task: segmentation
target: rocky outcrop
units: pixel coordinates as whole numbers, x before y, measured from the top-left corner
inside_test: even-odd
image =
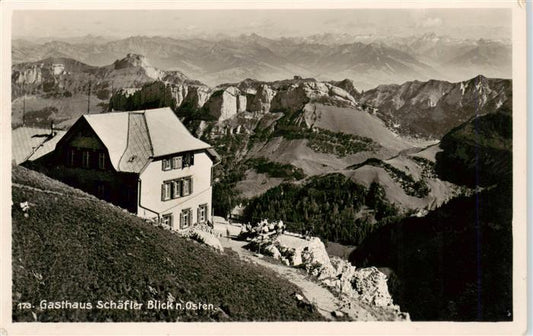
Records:
[[[212,229],[205,225],[196,225],[188,230],[178,233],[181,235],[197,241],[204,244],[209,246],[221,252],[224,250],[217,235]]]
[[[217,90],[213,92],[206,103],[207,109],[211,115],[215,117],[219,122],[230,118],[237,114],[246,110],[246,96],[241,94],[240,90],[235,87],[231,86],[226,88]]]
[[[189,91],[189,85],[177,84],[176,85],[172,85],[171,90],[172,96],[176,102],[176,106],[181,106],[185,99],[188,95]]]
[[[271,102],[276,92],[270,88],[267,84],[261,84],[254,95],[253,90],[248,90],[247,99],[247,103],[246,110],[251,111],[269,112],[271,108]]]
[[[17,84],[40,84],[42,81],[42,67],[36,65],[32,65],[27,68],[13,71],[12,76],[12,81]]]
[[[199,109],[203,107],[206,103],[210,96],[211,91],[209,87],[202,85],[189,85],[183,84],[182,87],[183,87],[181,91],[183,100],[175,105],[179,106],[184,107],[186,103],[188,108],[193,109]],[[183,97],[183,93],[187,93],[184,95]]]
[[[290,234],[280,234],[274,229],[269,229],[264,225],[251,230],[252,239],[251,249],[257,250],[283,262],[287,265],[305,269],[307,273],[314,277],[333,292],[338,294],[346,301],[365,305],[379,309],[393,320],[409,320],[409,314],[401,311],[399,306],[394,304],[387,285],[387,276],[374,267],[357,268],[347,261],[336,257],[330,258],[322,241],[317,236],[306,239]]]
[[[212,92],[206,106],[209,113],[220,121],[228,119],[234,115],[245,111],[262,113],[271,112],[298,111],[304,108],[307,103],[313,101],[340,106],[357,106],[356,99],[347,91],[330,83],[320,82],[313,79],[301,79],[297,79],[267,83],[265,82],[259,82],[249,79],[234,85],[219,88]],[[343,82],[345,86],[350,90],[350,86]]]
[[[202,110],[207,112],[218,121],[223,121],[245,111],[255,113],[298,111],[311,101],[344,106],[357,106],[353,93],[357,93],[351,81],[331,82],[321,82],[311,78],[306,79],[296,76],[292,79],[270,82],[264,82],[248,79],[238,83],[221,85],[213,89],[197,81],[190,79],[180,71],[164,71],[153,67],[144,55],[129,53],[125,58],[117,60],[112,64],[104,67],[94,67],[68,59],[49,59],[43,69],[43,63],[38,62],[18,65],[12,71],[12,81],[16,88],[14,96],[18,96],[28,90],[21,87],[23,83],[27,85],[33,84],[37,85],[43,82],[50,82],[46,92],[61,91],[60,84],[68,82],[67,78],[76,78],[77,88],[67,88],[70,93],[80,92],[88,92],[90,83],[101,82],[98,88],[93,85],[92,90],[103,90],[102,95],[106,94],[105,89],[131,96],[131,92],[122,92],[123,88],[139,88],[154,81],[160,81],[169,87],[176,106],[192,113]],[[53,75],[56,65],[63,65],[61,73],[62,79],[57,81]]]
[[[334,274],[334,269],[331,263],[324,244],[319,238],[315,237],[305,240],[298,238],[285,236],[281,236],[272,244],[275,246],[281,251],[281,254],[287,258],[289,264],[293,266],[302,266],[311,274],[318,277],[330,276]]]
[[[352,97],[357,98],[360,96],[360,93],[356,88],[353,81],[349,79],[345,79],[341,81],[330,81],[329,84],[342,89],[351,95]]]
[[[357,299],[365,303],[381,307],[392,307],[399,310],[399,307],[393,304],[393,300],[388,290],[387,279],[386,275],[374,267],[362,268],[357,268],[345,260],[338,258],[332,258],[331,263],[334,268],[333,276],[322,280],[323,284],[328,287],[333,288],[336,292],[344,294]]]

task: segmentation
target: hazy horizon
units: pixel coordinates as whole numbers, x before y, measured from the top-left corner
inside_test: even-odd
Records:
[[[161,36],[177,38],[232,36],[255,33],[268,38],[291,37],[301,37],[325,33],[357,35],[398,36],[398,37],[431,33],[449,36],[454,38],[511,40],[511,11],[507,9],[322,9],[303,10],[294,9],[292,10],[116,10],[37,10],[14,11],[12,25],[12,38],[17,39],[22,38],[31,40],[66,39],[90,35],[114,39],[119,39],[134,36]]]

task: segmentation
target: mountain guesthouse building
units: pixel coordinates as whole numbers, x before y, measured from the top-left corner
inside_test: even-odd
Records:
[[[53,165],[48,173],[70,184],[126,209],[144,218],[153,219],[176,230],[185,229],[196,223],[205,223],[212,219],[212,168],[220,160],[218,155],[210,145],[194,137],[186,128],[169,107],[149,110],[82,115],[57,144],[54,153]]]

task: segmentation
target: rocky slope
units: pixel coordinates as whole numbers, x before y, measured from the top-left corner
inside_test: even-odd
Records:
[[[384,316],[382,318],[388,321],[395,320],[409,320],[409,314],[401,311],[399,306],[394,303],[387,286],[387,276],[374,267],[361,268],[353,266],[346,260],[335,257],[330,258],[322,241],[316,237],[304,237],[289,233],[282,233],[283,222],[274,223],[264,220],[253,227],[249,227],[240,232],[238,239],[246,239],[246,249],[264,254],[282,262],[287,266],[304,269],[311,277],[340,298],[345,304],[343,308],[332,312],[333,315],[341,316],[345,314],[353,318],[350,313],[351,306],[362,306],[372,313]]]
[[[488,113],[509,103],[512,89],[510,80],[490,79],[480,76],[458,83],[433,80],[426,82],[413,81],[400,84],[383,85],[360,93],[352,80],[322,82],[312,78],[305,79],[295,75],[294,79],[269,82],[248,79],[232,84],[221,84],[212,89],[198,81],[190,79],[180,71],[163,71],[153,66],[144,56],[129,53],[125,58],[117,60],[111,65],[96,68],[68,58],[51,58],[36,62],[13,65],[12,79],[13,123],[20,122],[22,109],[39,114],[50,114],[48,110],[53,109],[54,116],[47,117],[68,119],[70,113],[74,117],[87,110],[87,104],[83,104],[84,97],[91,105],[97,105],[94,111],[90,106],[88,111],[98,112],[108,109],[106,100],[114,93],[120,93],[125,96],[131,96],[145,84],[158,81],[169,87],[176,108],[191,111],[203,110],[218,121],[226,120],[241,112],[282,112],[303,110],[307,103],[319,103],[340,107],[359,108],[375,115],[386,122],[386,126],[403,135],[415,136],[438,139],[448,130],[467,120],[475,114]],[[92,101],[87,99],[90,91]],[[111,106],[117,109],[125,106]]]
[[[186,83],[166,83],[170,90],[177,113],[196,134],[215,146],[225,156],[232,159],[227,168],[236,172],[224,174],[236,178],[234,187],[249,198],[260,194],[284,181],[272,175],[263,176],[258,187],[256,168],[242,164],[249,159],[265,159],[271,162],[294,166],[308,176],[339,172],[368,187],[374,181],[384,185],[389,199],[404,209],[432,209],[456,194],[452,185],[445,183],[426,173],[434,160],[434,156],[429,155],[430,166],[411,155],[421,151],[435,142],[400,136],[390,129],[374,110],[361,103],[361,95],[350,80],[322,82],[312,78],[295,77],[289,80],[266,82],[248,79],[238,83],[223,84],[211,89],[206,86]],[[112,99],[111,107],[117,110],[156,107],[143,104],[142,99],[151,95],[152,89],[146,88],[132,96],[128,93],[118,93],[118,100]],[[427,188],[427,193],[419,194],[414,188]],[[141,105],[134,107],[129,105],[138,99]],[[384,163],[374,164],[369,159],[377,159]],[[148,103],[154,100],[146,98]]]
[[[108,101],[114,92],[121,92],[131,95],[145,84],[160,81],[173,84],[174,95],[177,101],[183,100],[185,94],[195,107],[203,105],[207,97],[204,93],[207,89],[200,82],[188,79],[184,74],[178,71],[163,71],[153,67],[143,55],[129,54],[107,66],[99,67],[91,66],[69,58],[61,57],[54,57],[35,62],[15,64],[12,70],[12,124],[16,125],[22,122],[23,109],[26,114],[26,123],[38,123],[44,119],[46,124],[52,120],[56,122],[66,121],[70,123],[84,113],[99,113],[107,110]]]
[[[339,172],[368,187],[373,181],[384,185],[388,198],[403,209],[432,209],[454,196],[456,191],[450,183],[440,181],[431,173],[435,160],[435,153],[430,150],[421,160],[417,154],[436,142],[400,136],[393,131],[370,109],[363,105],[351,81],[329,83],[308,79],[296,79],[268,83],[248,80],[235,84],[221,85],[208,101],[218,104],[207,104],[210,115],[216,118],[217,123],[201,130],[201,135],[208,141],[226,146],[222,151],[238,161],[250,158],[265,158],[269,161],[292,165],[301,169],[305,175],[310,176]],[[284,181],[280,179],[261,178],[263,188],[255,188],[257,175],[252,171],[243,172],[242,181],[237,182],[236,187],[248,197],[258,195]],[[410,189],[414,185],[427,184],[429,193],[422,195]],[[366,160],[373,159],[383,160],[383,164],[376,164]],[[246,111],[239,112],[246,100]]]
[[[315,79],[296,76],[292,79],[270,82],[249,79],[236,83],[227,83],[211,88],[176,71],[163,71],[153,67],[144,56],[130,54],[123,59],[101,68],[90,67],[78,62],[64,61],[64,68],[54,70],[60,60],[50,60],[41,64],[19,65],[13,71],[13,80],[20,89],[25,79],[35,78],[35,83],[43,83],[43,73],[52,86],[45,94],[43,85],[36,85],[36,94],[24,98],[27,106],[33,99],[53,103],[51,96],[75,89],[78,98],[88,93],[88,82],[103,87],[95,95],[111,95],[107,109],[126,110],[171,106],[189,128],[205,141],[213,144],[223,157],[222,168],[215,173],[220,187],[227,188],[224,192],[216,191],[226,200],[216,199],[217,209],[225,216],[239,201],[238,190],[247,199],[260,195],[269,189],[283,183],[331,173],[341,173],[368,189],[374,182],[383,186],[385,195],[402,212],[413,211],[423,213],[455,197],[460,190],[450,183],[442,181],[434,175],[435,153],[431,148],[435,141],[426,141],[424,137],[435,137],[476,113],[486,113],[509,105],[509,81],[478,77],[466,82],[452,83],[440,81],[410,82],[400,85],[381,86],[373,90],[359,93],[352,80],[322,82]],[[73,117],[85,111],[85,103],[82,109],[45,110],[46,118],[36,113],[39,118],[46,120]],[[34,68],[40,69],[41,77],[30,75]],[[260,185],[256,179],[259,174],[263,174]],[[263,160],[261,172],[257,160]],[[76,84],[62,86],[62,81]],[[112,87],[114,92],[104,92]]]
[[[371,110],[386,122],[388,126],[396,130],[401,134],[406,134],[439,139],[450,129],[468,120],[475,115],[481,115],[494,112],[502,106],[511,104],[512,85],[510,80],[498,79],[491,79],[480,75],[469,80],[456,83],[433,80],[426,82],[413,81],[398,85],[381,85],[360,95],[360,102],[364,107]]]

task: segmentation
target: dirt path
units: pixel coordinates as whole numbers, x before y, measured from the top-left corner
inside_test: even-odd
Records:
[[[326,288],[311,279],[301,270],[280,264],[271,262],[267,259],[256,256],[256,254],[242,247],[247,243],[231,239],[238,234],[239,229],[232,225],[216,224],[215,229],[224,235],[219,239],[224,248],[230,248],[239,255],[241,259],[249,261],[270,269],[300,288],[305,298],[316,306],[321,314],[328,320],[337,320],[332,314],[333,311],[340,311],[346,315],[352,320],[363,321],[375,321],[379,319],[373,315],[355,302],[339,298]],[[230,232],[230,238],[226,237],[226,232]]]

